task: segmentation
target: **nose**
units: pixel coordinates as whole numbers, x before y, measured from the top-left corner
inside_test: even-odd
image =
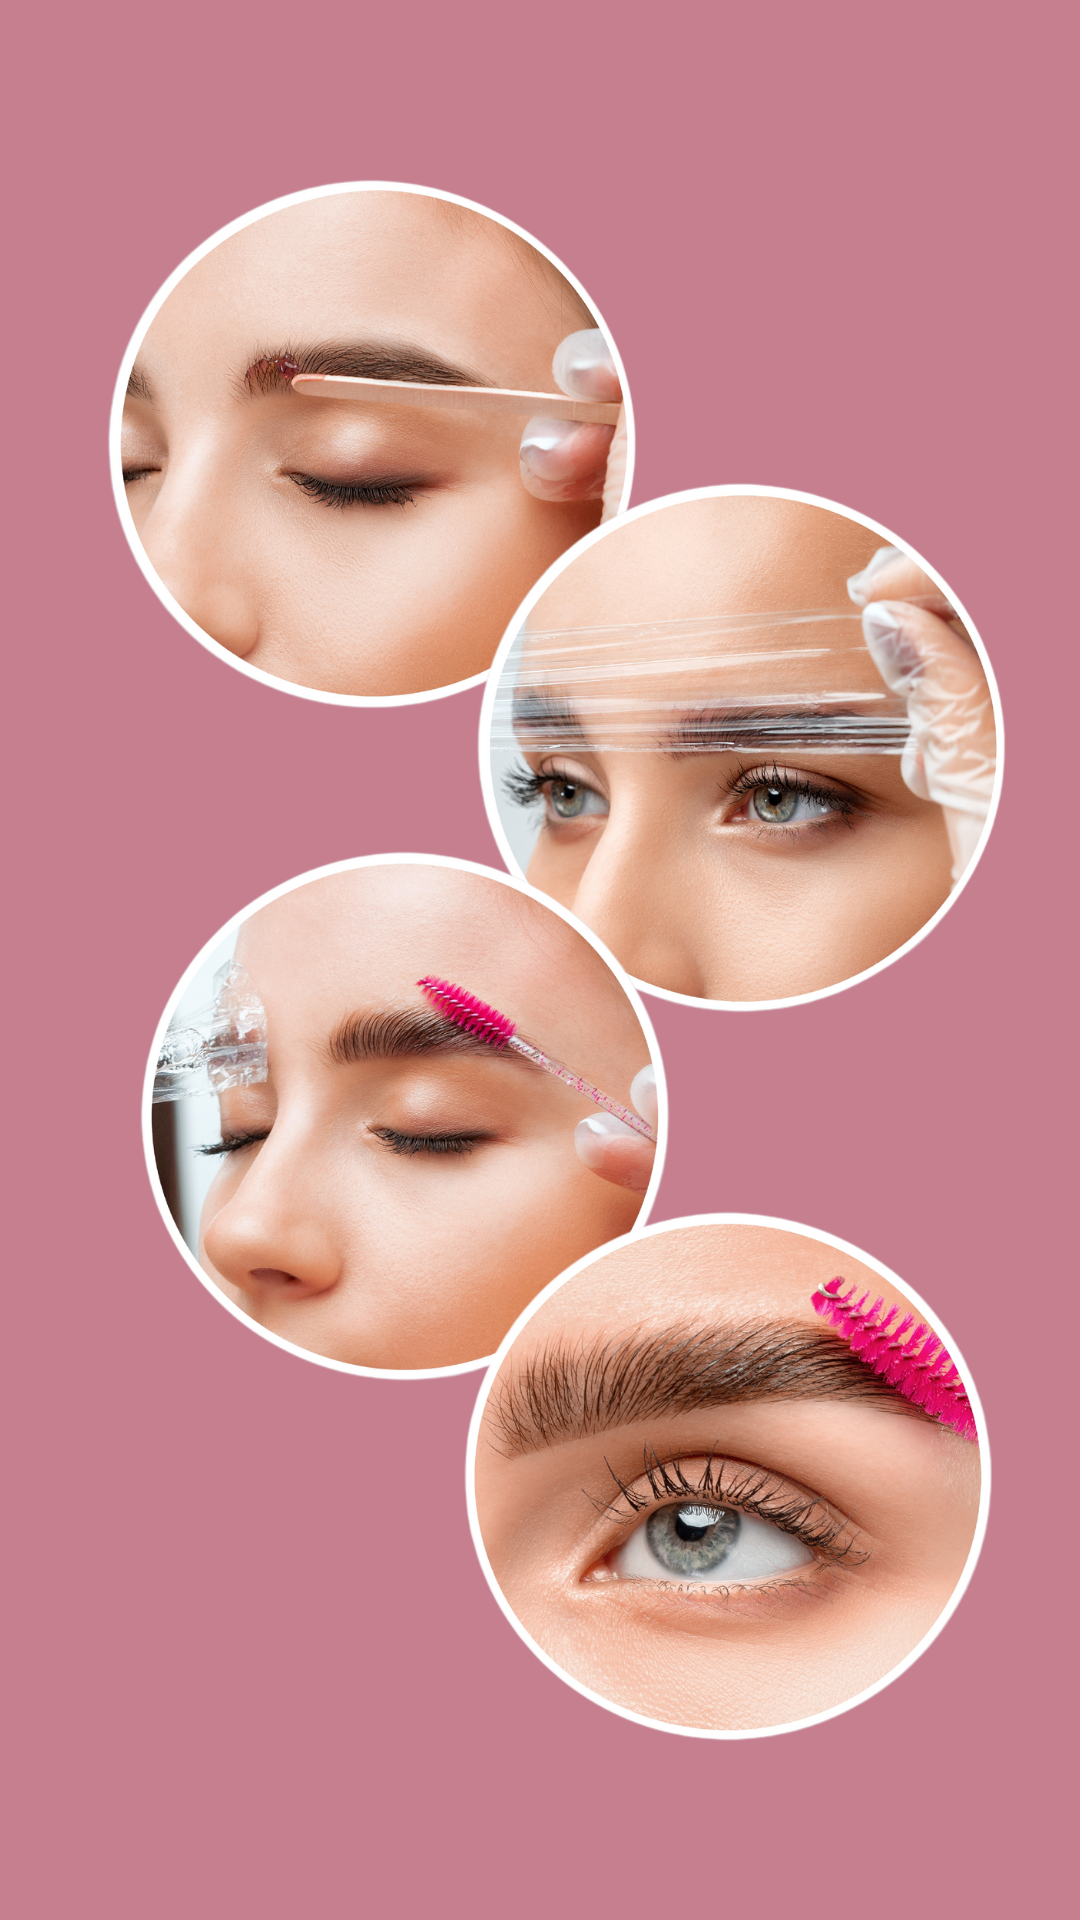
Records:
[[[642,807],[632,798],[620,805],[617,797],[610,817],[596,843],[573,900],[573,911],[600,937],[625,968],[641,981],[696,997],[705,996],[705,978],[698,954],[694,928],[699,908],[691,859],[677,809],[657,803]]]
[[[259,594],[253,567],[256,522],[239,463],[210,431],[170,448],[168,463],[151,511],[141,530],[142,545],[159,577],[186,614],[206,633],[240,658],[253,651],[259,635]]]
[[[213,1187],[204,1208],[201,1236],[204,1258],[217,1274],[258,1302],[287,1296],[299,1299],[330,1290],[342,1278],[343,1256],[333,1225],[334,1215],[319,1156],[298,1146],[270,1149],[269,1141],[253,1153],[238,1182],[216,1207]]]

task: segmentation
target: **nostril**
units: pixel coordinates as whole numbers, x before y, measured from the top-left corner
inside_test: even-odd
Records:
[[[249,1271],[247,1278],[249,1282],[259,1286],[270,1286],[281,1289],[308,1290],[308,1283],[297,1276],[283,1270],[273,1269],[256,1269]]]

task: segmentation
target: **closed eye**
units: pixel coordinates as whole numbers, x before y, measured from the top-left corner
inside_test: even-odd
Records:
[[[415,481],[383,480],[362,485],[336,483],[317,476],[293,472],[289,477],[309,497],[327,505],[341,509],[355,505],[383,506],[392,505],[404,506],[415,502],[415,488],[422,483]]]
[[[440,1155],[470,1153],[475,1146],[491,1139],[491,1135],[480,1132],[470,1133],[450,1133],[408,1134],[389,1127],[371,1128],[372,1133],[398,1154],[410,1156],[420,1153],[428,1153]]]
[[[265,1129],[224,1134],[217,1142],[199,1146],[196,1150],[200,1155],[207,1156],[230,1154],[264,1141],[269,1136],[270,1128]]]

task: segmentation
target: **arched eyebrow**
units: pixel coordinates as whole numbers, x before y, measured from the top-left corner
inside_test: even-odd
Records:
[[[425,384],[488,387],[498,384],[474,368],[457,365],[420,344],[379,339],[323,342],[268,350],[259,348],[252,355],[241,384],[251,394],[279,394],[291,391],[291,380],[296,374],[391,380]]]
[[[557,1338],[497,1381],[486,1412],[497,1450],[511,1458],[639,1422],[733,1404],[775,1400],[834,1399],[873,1403],[897,1413],[925,1419],[929,1417],[893,1390],[828,1329],[792,1321],[752,1322],[631,1330],[620,1338],[574,1343]]]

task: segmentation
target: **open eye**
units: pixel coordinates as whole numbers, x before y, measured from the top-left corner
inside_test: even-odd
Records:
[[[765,1519],[728,1507],[688,1501],[656,1509],[630,1536],[611,1558],[611,1571],[620,1579],[726,1585],[763,1579],[808,1564],[816,1558],[804,1542]]]
[[[609,811],[608,803],[599,793],[578,782],[555,776],[546,782],[546,797],[550,813],[561,819],[575,819],[589,815],[606,815]]]
[[[750,809],[751,816],[767,824],[781,825],[802,824],[806,821],[824,818],[835,809],[827,800],[787,787],[770,784],[756,788],[751,796]]]

